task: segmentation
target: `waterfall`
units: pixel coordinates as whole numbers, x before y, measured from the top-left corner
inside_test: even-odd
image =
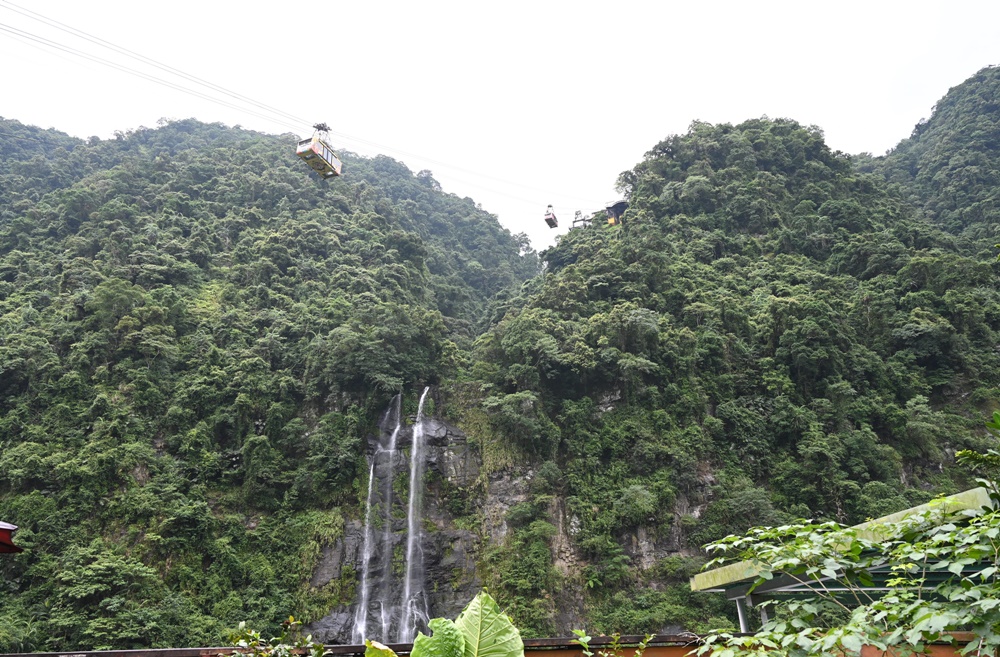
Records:
[[[420,527],[424,457],[423,422],[423,406],[430,387],[426,387],[420,397],[415,425],[413,430],[411,447],[410,484],[407,518],[406,572],[401,607],[403,616],[398,641],[404,643],[413,641],[417,619],[426,621],[428,616],[423,588],[424,571],[423,564],[423,550],[420,542],[421,532]]]
[[[385,455],[384,461],[388,471],[383,475],[385,482],[381,503],[381,520],[384,528],[382,545],[383,561],[381,618],[383,627],[383,638],[388,637],[388,619],[386,615],[384,602],[387,574],[391,561],[391,532],[392,482],[397,438],[402,426],[401,395],[396,395],[381,422],[379,443],[372,457],[369,476],[365,513],[364,538],[361,563],[361,578],[358,605],[355,611],[352,633],[352,643],[359,644],[368,636],[367,630],[371,592],[371,566],[375,550],[374,532],[372,513],[375,480],[379,478],[376,471],[380,455]],[[383,445],[383,434],[394,420],[394,427],[389,437],[387,444]]]
[[[396,396],[381,421],[378,445],[371,459],[364,518],[364,535],[359,565],[360,573],[359,590],[351,637],[352,644],[360,644],[367,638],[388,642],[393,634],[398,642],[411,642],[418,628],[426,624],[429,617],[424,586],[425,575],[421,525],[423,492],[422,487],[426,454],[424,432],[424,405],[430,387],[424,389],[419,400],[410,448],[409,491],[406,513],[405,577],[400,581],[399,563],[394,563],[394,550],[402,541],[402,498],[396,503],[393,486],[396,470],[405,467],[405,457],[397,447],[403,424],[401,394]]]
[[[395,399],[395,410],[397,421],[388,443],[388,466],[385,478],[382,497],[383,501],[383,524],[382,557],[381,561],[382,571],[382,581],[380,589],[380,618],[382,629],[381,640],[388,641],[392,617],[392,608],[386,602],[391,599],[392,576],[391,571],[393,550],[392,533],[392,522],[393,482],[395,471],[395,463],[398,437],[402,426],[402,395],[398,394]]]
[[[370,574],[370,562],[372,551],[372,537],[371,516],[372,498],[374,487],[375,463],[381,450],[379,447],[373,455],[369,473],[365,515],[365,526],[362,562],[362,574],[360,588],[360,597],[354,620],[354,627],[352,633],[352,643],[360,644],[366,635],[366,630],[370,591],[368,582]]]

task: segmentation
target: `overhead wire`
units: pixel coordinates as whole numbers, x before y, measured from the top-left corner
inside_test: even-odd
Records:
[[[271,114],[280,115],[293,120],[302,125],[308,125],[307,120],[255,100],[249,97],[122,47],[78,29],[19,6],[7,0],[0,0],[0,4],[11,10],[70,34],[86,40],[211,89]],[[298,126],[293,126],[286,122],[207,95],[203,93],[83,52],[19,30],[25,36],[44,42],[50,46],[103,64],[169,87],[273,122],[295,130]],[[544,190],[485,174],[359,137],[331,130],[332,134],[344,139],[413,158],[432,164],[478,177],[552,196],[551,190]],[[485,186],[463,181],[467,184],[528,203],[535,202]],[[557,196],[594,205],[593,199],[584,199],[572,195],[554,194]]]
[[[40,43],[48,47],[77,56],[170,88],[234,109],[274,122],[294,130],[298,127],[275,119],[272,117],[189,88],[181,85],[89,53],[70,47],[6,24],[0,23],[0,31],[4,32]]]
[[[339,137],[362,143],[402,155],[418,159],[427,163],[462,172],[479,177],[544,194],[552,195],[551,190],[545,190],[503,179],[487,174],[477,172],[420,155],[360,138],[350,136],[330,129],[330,133]],[[578,197],[572,196],[576,200],[583,200],[588,204],[594,204],[593,200],[585,200]],[[562,195],[567,198],[571,196]]]
[[[278,116],[282,116],[299,124],[310,125],[307,120],[261,102],[239,93],[198,77],[166,64],[81,30],[18,5],[8,0],[0,0],[0,4],[4,5],[10,10],[106,48],[201,85],[218,92],[272,113]]]
[[[23,30],[0,23],[0,30],[25,39],[31,39],[48,47],[95,62],[190,95],[264,119],[297,132],[300,127],[310,125],[307,120],[188,73],[176,68],[20,6],[8,0],[0,0],[0,6],[52,27],[209,89],[257,109],[251,109],[133,68],[50,40]],[[586,205],[600,205],[592,199],[560,194],[486,174],[338,131],[330,130],[331,134],[343,139],[412,158],[447,169],[542,194],[575,200]],[[455,177],[465,184],[531,204],[537,202],[510,193]],[[295,121],[297,125],[292,125],[288,120]]]
[[[70,62],[85,68],[92,68],[89,64],[72,58],[54,50],[45,48],[44,46],[24,38],[10,32],[7,36],[10,39],[40,52],[44,52],[63,61]]]

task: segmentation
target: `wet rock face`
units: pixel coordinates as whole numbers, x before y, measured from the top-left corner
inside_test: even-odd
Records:
[[[341,607],[334,610],[319,620],[309,624],[307,633],[312,635],[314,640],[327,644],[341,644],[348,643],[351,636],[353,624],[353,610],[349,607]]]
[[[479,496],[470,489],[479,479],[480,463],[478,451],[470,446],[464,433],[442,421],[431,418],[425,421],[424,434],[427,444],[427,466],[429,485],[424,498],[424,541],[427,595],[431,617],[455,618],[481,588],[482,584],[476,571],[476,558],[480,541],[477,532],[455,526],[456,511],[474,512],[476,508],[470,503]]]
[[[572,538],[579,530],[579,518],[567,514],[565,499],[556,496],[549,505],[549,516],[554,522],[556,532],[551,541],[551,547],[554,567],[565,579],[564,587],[560,592],[560,601],[556,608],[555,625],[561,635],[570,636],[574,628],[586,627],[584,603],[584,591],[581,580],[572,576],[579,572],[585,564],[573,545]]]
[[[483,586],[475,569],[480,540],[477,532],[454,524],[459,517],[475,513],[480,494],[471,490],[479,479],[480,463],[478,451],[469,445],[464,432],[435,418],[426,418],[423,423],[426,471],[423,480],[423,511],[421,515],[421,540],[426,578],[425,592],[430,617],[455,617]],[[344,536],[325,548],[312,576],[311,586],[319,588],[340,577],[350,568],[360,580],[365,532],[362,508],[358,519],[346,523]],[[357,600],[350,604],[338,606],[306,628],[316,640],[326,643],[351,643]],[[405,495],[396,495],[391,533],[393,552],[390,565],[393,581],[403,579],[397,576],[406,541]],[[394,467],[396,476],[408,472],[408,453],[413,439],[413,425],[401,429],[398,438],[399,453]],[[399,585],[391,585],[381,590],[375,589],[368,608],[376,610],[381,603],[380,596],[397,597]],[[385,573],[379,557],[370,562],[370,577],[378,579]],[[370,437],[369,460],[379,444],[379,437]],[[384,640],[377,628],[368,632],[373,639]],[[385,453],[376,467],[387,467]]]
[[[320,588],[341,577],[344,564],[356,564],[359,558],[361,545],[364,539],[363,535],[364,529],[359,521],[353,520],[345,523],[343,536],[331,545],[324,546],[319,560],[314,570],[310,585],[315,588]]]
[[[529,486],[534,473],[530,468],[519,474],[506,471],[494,474],[489,479],[486,499],[483,510],[484,521],[483,525],[484,535],[492,543],[499,543],[503,541],[509,530],[506,519],[509,509],[516,504],[527,501],[530,496]]]
[[[483,475],[478,448],[471,446],[462,431],[437,418],[426,418],[423,423],[426,471],[423,480],[423,506],[420,525],[425,574],[425,595],[429,616],[454,618],[483,586],[476,565],[485,546],[504,543],[511,531],[506,518],[512,506],[533,499],[532,482],[536,472],[528,466]],[[390,528],[390,557],[387,562],[378,555],[368,563],[371,581],[387,580],[388,585],[373,588],[369,605],[369,620],[378,615],[383,599],[397,605],[402,587],[407,538],[406,499],[414,418],[410,417],[398,432],[397,451],[391,455],[384,452],[385,436],[370,438],[369,462],[381,444],[383,450],[377,457],[375,471],[379,481],[391,472],[396,491]],[[567,636],[572,629],[587,626],[584,581],[579,575],[588,564],[575,545],[582,521],[558,495],[551,500],[546,516],[557,530],[550,541],[553,567],[562,578],[559,601],[551,621],[557,632]],[[633,565],[640,571],[652,570],[664,557],[687,553],[682,518],[699,515],[707,502],[714,480],[706,479],[693,490],[678,496],[672,509],[675,520],[669,527],[638,526],[625,529],[617,538]],[[342,537],[324,549],[310,582],[317,590],[338,579],[355,577],[360,585],[365,535],[363,506],[346,525]],[[351,644],[359,598],[355,592],[353,600],[334,609],[306,629],[324,643]],[[366,631],[370,639],[383,640],[380,627],[371,619]],[[379,541],[385,529],[384,523],[375,530]],[[375,490],[376,499],[384,493]]]
[[[469,446],[465,434],[456,428],[436,419],[425,419],[425,436],[428,446],[427,461],[429,470],[434,471],[454,486],[465,488],[475,483],[479,476],[480,464],[478,452]]]
[[[361,548],[364,538],[364,527],[360,521],[352,520],[345,523],[343,535],[332,544],[324,546],[310,581],[310,586],[315,589],[319,589],[342,577],[346,568],[355,568],[360,558]],[[353,622],[352,610],[347,606],[334,609],[325,617],[311,624],[309,630],[319,641],[326,641],[328,636],[333,641],[339,641],[341,637],[350,638]]]

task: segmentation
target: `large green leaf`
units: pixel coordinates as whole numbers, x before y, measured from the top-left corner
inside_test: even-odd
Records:
[[[429,622],[429,627],[433,632],[433,636],[427,636],[420,632],[415,640],[410,657],[463,657],[465,642],[465,637],[452,620],[437,617]]]
[[[524,653],[523,643],[517,629],[506,615],[501,610],[493,598],[484,591],[474,598],[456,620],[455,624],[465,638],[464,657],[523,657]]]
[[[365,653],[365,657],[397,657],[396,653],[390,648],[379,642],[370,640],[365,641],[366,648]]]

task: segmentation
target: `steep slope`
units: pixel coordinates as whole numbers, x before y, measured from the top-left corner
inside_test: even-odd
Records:
[[[916,204],[925,208],[929,216],[944,229],[956,234],[963,233],[973,239],[984,238],[995,241],[1000,220],[1000,67],[987,67],[949,91],[936,105],[930,119],[917,125],[909,139],[904,140],[888,155],[876,164],[889,179],[904,186]]]
[[[515,618],[537,632],[565,632],[565,605],[575,605],[576,622],[603,632],[705,627],[712,601],[685,594],[684,579],[697,565],[697,545],[751,525],[813,515],[852,522],[894,511],[965,484],[949,468],[953,449],[985,446],[981,415],[997,397],[1000,303],[995,259],[962,252],[953,238],[925,220],[876,175],[854,172],[850,158],[829,150],[819,132],[788,120],[758,119],[734,125],[694,124],[689,132],[661,142],[620,179],[631,203],[621,229],[599,225],[572,231],[543,255],[549,269],[503,320],[478,342],[476,368],[493,445],[517,447],[507,461],[535,463],[525,485],[526,501],[508,511],[509,535],[493,559],[492,585],[513,605]]]
[[[454,604],[470,582],[485,582],[528,635],[565,634],[574,626],[608,633],[708,628],[731,610],[714,598],[689,594],[684,581],[701,562],[697,545],[748,526],[807,515],[852,522],[894,511],[967,485],[950,461],[955,448],[992,446],[979,427],[1000,394],[998,267],[992,251],[996,153],[992,144],[994,68],[951,91],[930,120],[886,159],[852,158],[828,149],[820,132],[788,120],[755,119],[736,125],[699,123],[657,145],[619,181],[630,202],[624,226],[574,229],[543,255],[548,269],[539,277],[537,256],[470,200],[442,194],[428,172],[413,174],[393,159],[344,156],[346,176],[327,185],[310,177],[283,139],[185,120],[101,142],[0,121],[0,518],[18,523],[27,553],[0,562],[0,577],[12,594],[0,597],[0,651],[212,644],[240,620],[270,632],[290,613],[341,633],[353,618],[370,454],[391,397],[403,390],[401,417],[412,416],[423,385],[435,387],[426,527],[435,551],[429,567],[433,595]],[[478,572],[458,582],[455,566],[476,560]]]
[[[344,515],[356,517],[366,438],[374,431],[380,410],[396,392],[435,381],[453,371],[496,297],[537,272],[537,256],[470,200],[443,194],[428,172],[415,175],[392,159],[345,156],[346,177],[332,183],[318,182],[292,153],[289,140],[221,126],[181,121],[87,143],[10,122],[0,124],[4,200],[0,217],[0,516],[19,525],[24,554],[0,564],[9,595],[0,596],[0,651],[217,644],[224,629],[246,619],[267,631],[291,612],[308,620],[353,597],[353,577],[311,591],[308,581],[321,549],[343,531]]]

